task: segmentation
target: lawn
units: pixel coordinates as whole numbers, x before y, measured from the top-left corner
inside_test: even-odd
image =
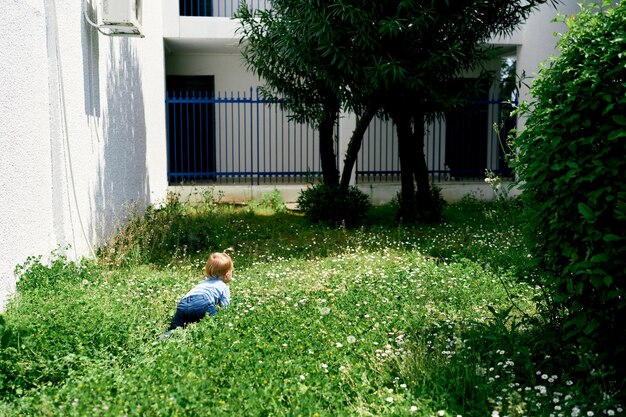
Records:
[[[364,225],[353,230],[308,224],[300,214],[288,211],[272,198],[243,207],[216,205],[211,195],[206,204],[193,207],[171,198],[163,208],[148,210],[99,253],[99,260],[74,264],[57,254],[49,265],[34,257],[20,267],[20,295],[0,317],[0,416],[576,416],[623,415],[617,393],[603,383],[603,373],[584,352],[560,350],[547,329],[541,289],[532,285],[533,263],[522,239],[520,209],[517,203],[487,203],[469,200],[447,207],[441,223],[412,226],[395,223],[390,206],[375,207]],[[230,308],[161,340],[178,300],[200,279],[207,254],[234,245],[235,270]]]

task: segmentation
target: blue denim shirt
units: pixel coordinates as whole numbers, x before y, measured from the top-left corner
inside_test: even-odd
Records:
[[[226,308],[230,303],[230,290],[227,284],[224,283],[221,279],[213,277],[205,277],[205,280],[198,284],[187,293],[183,299],[191,295],[201,294],[206,295],[213,304],[222,308]]]

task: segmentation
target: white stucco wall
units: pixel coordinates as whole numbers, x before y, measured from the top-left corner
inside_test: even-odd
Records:
[[[136,201],[141,206],[164,199],[166,191],[164,80],[161,7],[143,7],[144,38],[107,37],[100,34],[83,20],[81,0],[5,0],[0,15],[0,142],[0,310],[15,287],[14,267],[30,256],[47,256],[56,248],[73,260],[89,256],[111,233],[120,220],[128,215],[127,206]]]
[[[214,75],[215,87],[216,92],[248,92],[249,88],[258,86],[260,83],[257,77],[248,71],[244,66],[241,54],[238,50],[234,50],[232,54],[218,53],[220,54],[183,54],[173,55],[166,57],[166,69],[168,75]]]
[[[555,7],[550,4],[545,4],[529,17],[522,28],[521,44],[517,47],[517,66],[518,76],[526,78],[520,89],[520,98],[525,99],[528,92],[527,85],[531,84],[538,71],[540,64],[545,61],[552,55],[559,52],[555,49],[558,38],[555,34],[564,32],[568,29],[562,22],[552,22],[560,13],[566,16],[576,14],[580,9],[579,0],[563,0]]]
[[[43,2],[34,0],[8,0],[3,2],[0,18],[0,94],[0,308],[8,294],[14,291],[13,269],[17,263],[22,261],[26,254],[35,254],[49,251],[53,238],[52,230],[49,226],[53,217],[51,201],[52,187],[50,152],[50,127],[48,113],[48,64],[46,44],[46,26]]]

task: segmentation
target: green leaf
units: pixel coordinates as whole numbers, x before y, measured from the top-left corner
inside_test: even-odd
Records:
[[[620,115],[613,115],[612,118],[614,122],[620,125],[625,126],[626,126],[626,116]]]
[[[606,234],[605,236],[604,234],[603,240],[606,242],[611,242],[618,241],[622,239],[621,237],[614,234]]]
[[[578,209],[579,211],[587,221],[591,221],[595,220],[595,214],[593,210],[587,205],[584,203],[579,203],[578,205]]]
[[[591,261],[591,262],[595,263],[599,263],[606,262],[609,260],[609,255],[606,253],[602,253],[592,256]]]
[[[616,130],[610,133],[608,137],[608,140],[614,140],[619,138],[626,137],[626,129],[624,130]]]
[[[592,333],[599,325],[599,323],[598,322],[594,320],[595,321],[589,321],[585,327],[584,329],[584,333],[588,335]]]
[[[579,329],[583,327],[587,321],[587,315],[583,312],[578,312],[572,319],[568,320],[567,325],[571,326],[572,325]]]

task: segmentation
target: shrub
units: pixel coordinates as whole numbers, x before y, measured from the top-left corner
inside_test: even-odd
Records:
[[[123,266],[134,266],[146,263],[152,263],[156,265],[165,265],[173,259],[183,258],[189,254],[198,252],[219,243],[215,239],[216,232],[209,227],[208,218],[214,215],[214,206],[213,194],[207,193],[202,203],[194,206],[180,202],[178,195],[170,192],[165,203],[162,207],[148,206],[144,212],[133,212],[129,214],[130,220],[121,227],[116,235],[100,248],[98,255],[100,262],[104,265],[116,267]]]
[[[520,111],[528,117],[525,128],[514,141],[517,157],[515,163],[528,213],[529,238],[543,270],[549,273],[543,282],[564,320],[563,328],[571,341],[591,342],[608,357],[624,352],[626,340],[621,318],[626,317],[625,281],[626,251],[626,186],[624,180],[626,169],[626,97],[626,0],[614,6],[606,2],[603,6],[585,5],[577,16],[563,19],[570,30],[557,42],[562,53],[542,68],[531,89],[535,101],[521,105]]]
[[[441,219],[443,209],[447,203],[441,195],[441,188],[433,184],[429,185],[430,198],[425,202],[417,201],[418,213],[418,219],[428,222],[431,221],[437,221]]]
[[[84,262],[77,264],[54,252],[49,262],[42,263],[41,257],[32,257],[15,269],[20,278],[17,285],[19,298],[10,303],[8,314],[10,321],[0,316],[0,397],[19,395],[26,390],[49,383],[59,383],[72,371],[84,367],[97,351],[116,349],[121,339],[115,329],[106,329],[105,308],[101,303],[94,304],[85,301],[85,289],[98,280],[99,273],[92,263]],[[78,326],[77,323],[91,323],[93,327]],[[16,315],[14,309],[21,309],[22,314]]]
[[[420,201],[418,198],[418,192],[415,193],[417,214],[416,213],[415,220],[426,223],[439,221],[442,216],[443,210],[446,205],[446,201],[441,194],[441,188],[433,184],[430,184],[429,189],[430,196],[428,200],[424,201]],[[399,192],[391,203],[396,207],[397,216],[401,217],[400,207],[403,207],[402,202],[402,193]]]
[[[300,194],[297,201],[300,209],[305,215],[308,220],[314,223],[328,223],[337,226],[343,224],[347,227],[352,227],[358,225],[366,216],[372,205],[367,195],[354,186],[349,187],[345,196],[338,187],[323,184],[319,184],[303,190]]]
[[[82,281],[88,275],[84,265],[69,261],[66,257],[57,251],[53,251],[50,261],[47,263],[42,262],[42,256],[33,257],[28,257],[24,264],[18,265],[15,269],[16,275],[18,276],[17,289],[20,293],[39,290],[46,290],[53,287],[60,282],[65,282],[76,283]],[[88,263],[85,260],[84,264]]]

